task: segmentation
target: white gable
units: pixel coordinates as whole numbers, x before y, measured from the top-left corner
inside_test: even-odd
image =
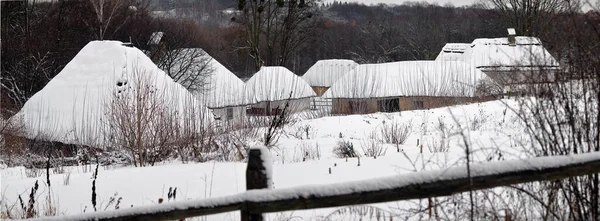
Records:
[[[438,55],[435,60],[438,61],[459,61],[464,60],[463,56],[465,51],[469,48],[471,44],[465,43],[447,43],[442,49],[440,53]]]
[[[317,87],[329,87],[336,81],[349,71],[355,68],[358,64],[352,60],[334,59],[328,60],[320,60],[315,63],[302,77],[310,86]]]

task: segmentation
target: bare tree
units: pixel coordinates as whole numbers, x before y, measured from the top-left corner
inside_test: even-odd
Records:
[[[175,20],[168,20],[161,24],[164,34],[161,45],[151,47],[147,52],[148,56],[156,63],[158,67],[166,72],[175,82],[179,83],[192,92],[201,94],[207,90],[208,82],[216,67],[213,67],[213,58],[200,47],[200,32],[198,24],[194,21],[187,19],[181,21]]]
[[[391,24],[395,23],[389,18],[380,18],[375,22],[368,22],[364,24],[358,25],[358,33],[360,37],[360,42],[347,52],[353,59],[359,63],[381,63],[395,61],[395,58],[402,49],[401,45],[396,36],[400,36],[402,32],[395,26]]]
[[[249,56],[253,59],[254,63],[255,69],[259,69],[262,65],[277,65],[282,66],[286,64],[293,54],[297,52],[306,41],[313,33],[310,31],[315,29],[318,15],[317,0],[274,0],[256,1],[238,0],[238,8],[243,11],[243,18],[240,22],[245,26],[246,34],[246,41],[244,45],[241,49],[247,50]]]
[[[93,32],[97,40],[104,40],[107,36],[108,31],[109,33],[109,28],[113,28],[112,29],[111,35],[118,31],[129,19],[130,15],[137,12],[137,8],[126,0],[88,0],[93,7],[93,12],[95,16],[97,24],[87,24],[92,29],[97,29]]]
[[[180,48],[176,49],[165,51],[162,56],[158,59],[157,66],[163,70],[176,82],[180,84],[190,91],[192,92],[201,94],[210,88],[208,88],[210,75],[212,75],[215,70],[211,63],[213,59],[204,50],[197,48]]]
[[[508,22],[516,29],[517,34],[529,36],[538,36],[546,32],[554,24],[557,13],[565,12],[575,7],[577,1],[553,0],[482,0],[482,2],[486,7],[500,11]]]
[[[553,40],[561,42],[565,45],[564,58],[561,64],[565,68],[558,73],[560,80],[549,84],[533,85],[527,88],[528,96],[517,99],[519,106],[515,111],[525,126],[532,142],[530,150],[532,155],[540,156],[573,154],[600,151],[600,113],[599,109],[600,89],[599,73],[600,67],[600,51],[598,45],[600,41],[600,33],[597,28],[600,23],[600,18],[595,14],[581,14],[574,12],[562,17],[568,27],[559,35],[555,35]],[[574,220],[598,220],[600,216],[600,182],[597,174],[589,176],[574,177],[561,181],[542,183],[541,189],[547,191],[540,195],[533,190],[531,194],[543,200],[541,204],[552,205],[548,210],[557,209],[552,211],[565,219]],[[555,74],[546,70],[541,69],[531,71],[548,74]]]

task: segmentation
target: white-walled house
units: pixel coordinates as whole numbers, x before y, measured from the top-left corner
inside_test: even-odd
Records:
[[[246,103],[251,104],[247,113],[251,115],[277,115],[284,109],[286,104],[289,104],[288,109],[290,114],[310,108],[310,98],[317,96],[309,85],[301,78],[284,67],[274,66],[272,67],[263,67],[256,73],[245,83],[244,96]]]

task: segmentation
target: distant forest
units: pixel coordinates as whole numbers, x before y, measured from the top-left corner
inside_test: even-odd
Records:
[[[253,3],[240,0],[217,1],[213,0],[197,0],[179,1],[167,0],[145,1],[123,0],[113,5],[103,5],[108,9],[103,16],[95,13],[93,1],[57,1],[28,4],[22,1],[1,1],[1,31],[2,45],[1,56],[3,117],[8,109],[18,110],[28,98],[44,87],[90,40],[117,40],[130,43],[143,50],[149,50],[148,41],[153,32],[165,32],[165,43],[171,48],[201,48],[241,78],[248,78],[257,70],[257,62],[262,62],[266,65],[283,65],[298,75],[302,74],[319,59],[352,59],[360,63],[376,63],[396,61],[434,59],[446,43],[455,42],[469,43],[476,38],[507,36],[506,28],[515,27],[519,35],[533,35],[539,37],[551,52],[557,54],[565,50],[564,35],[572,30],[573,24],[585,23],[598,18],[597,13],[579,13],[566,19],[567,13],[555,12],[543,22],[523,24],[516,22],[503,12],[481,4],[465,7],[443,6],[415,2],[392,6],[386,5],[367,6],[362,4],[337,2],[326,4],[312,0],[301,0],[296,11],[289,9],[287,13],[305,13],[300,18],[311,22],[300,23],[296,26],[282,25],[280,30],[293,30],[287,34],[275,35],[278,39],[277,45],[269,40],[259,42],[256,48],[265,58],[259,61],[248,52],[249,33],[246,28],[250,18],[237,9]],[[277,4],[285,5],[284,0],[276,0]],[[288,19],[279,16],[275,21]]]

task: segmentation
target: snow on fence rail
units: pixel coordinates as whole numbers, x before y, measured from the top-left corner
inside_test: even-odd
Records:
[[[170,220],[228,212],[240,210],[242,214],[242,220],[262,220],[262,213],[307,209],[333,207],[445,196],[457,193],[536,181],[555,180],[576,176],[600,173],[600,152],[561,156],[539,157],[527,159],[495,162],[478,163],[470,165],[471,171],[469,178],[466,166],[460,166],[439,170],[419,172],[369,180],[349,182],[325,185],[313,185],[273,190],[269,189],[249,190],[243,193],[228,196],[209,199],[182,201],[171,203],[122,209],[113,211],[105,211],[68,216],[44,218],[38,220]],[[264,171],[270,170],[269,165],[263,163],[264,154],[268,154],[266,148],[251,148],[249,155],[247,177],[254,177],[246,180],[248,189],[257,188],[267,188],[270,174]]]

